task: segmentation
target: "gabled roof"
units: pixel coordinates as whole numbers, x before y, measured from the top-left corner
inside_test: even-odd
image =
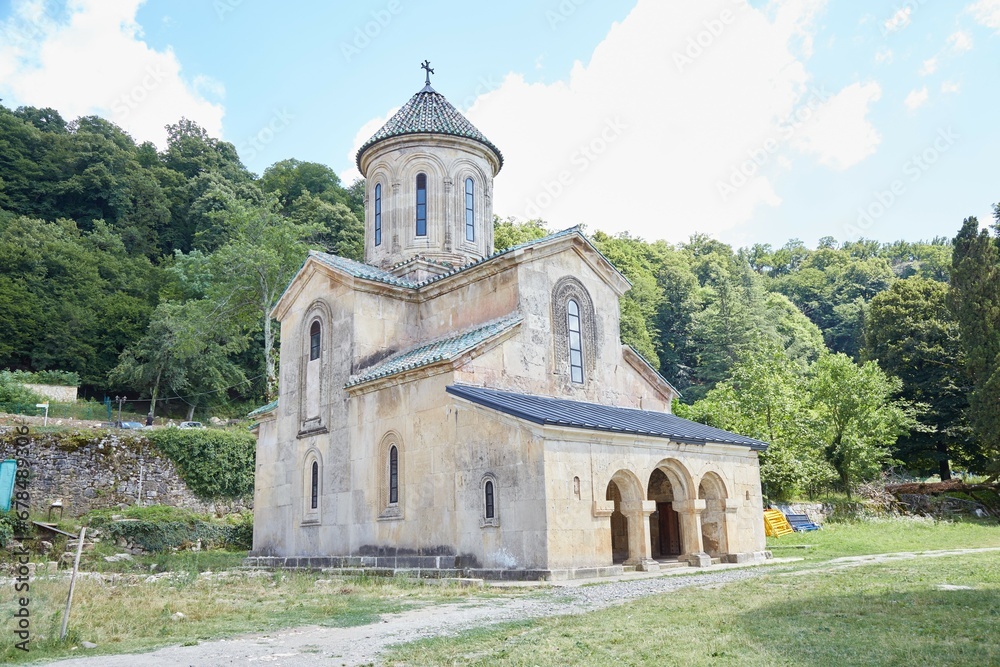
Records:
[[[457,358],[489,340],[511,329],[524,320],[520,312],[513,315],[498,319],[459,334],[437,340],[409,350],[402,351],[359,373],[350,377],[344,388],[348,388],[378,379]]]
[[[442,95],[433,89],[429,84],[422,88],[367,141],[361,146],[356,155],[357,167],[361,170],[361,159],[366,150],[381,141],[395,137],[413,134],[438,134],[461,137],[476,141],[488,147],[497,156],[501,169],[503,164],[502,152],[491,142]]]
[[[575,236],[581,239],[606,265],[620,280],[623,287],[619,292],[624,292],[631,283],[621,273],[586,237],[578,225],[555,233],[506,248],[480,260],[456,267],[445,273],[416,282],[401,278],[386,270],[361,262],[319,251],[310,251],[306,260],[275,305],[272,313],[284,301],[290,290],[311,260],[313,260],[353,277],[407,289],[417,290],[462,273],[501,257],[507,256],[523,250],[544,245],[557,240]]]
[[[536,424],[568,427],[588,430],[614,432],[669,439],[676,442],[699,444],[717,443],[746,446],[753,450],[762,451],[768,447],[767,443],[681,418],[671,414],[517,393],[464,385],[451,385],[446,388],[448,393],[486,407]]]

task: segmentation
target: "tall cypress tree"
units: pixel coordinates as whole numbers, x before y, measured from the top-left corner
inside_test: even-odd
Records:
[[[983,466],[992,473],[994,479],[1000,475],[1000,386],[1000,251],[997,240],[986,230],[979,231],[979,222],[974,216],[966,219],[954,242],[949,303],[959,323],[961,342],[970,389],[968,418],[980,444]]]

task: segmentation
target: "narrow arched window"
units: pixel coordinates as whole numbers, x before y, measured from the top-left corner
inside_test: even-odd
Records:
[[[465,213],[466,239],[469,241],[475,241],[474,208],[474,183],[472,178],[467,178],[465,182]]]
[[[391,446],[389,453],[389,503],[394,504],[398,502],[398,451],[396,446]]]
[[[382,239],[382,191],[381,184],[376,184],[375,189],[375,211],[374,215],[375,219],[374,238],[374,246],[380,246]]]
[[[319,475],[319,469],[318,462],[314,461],[312,464],[311,473],[311,504],[310,506],[312,510],[318,509]]]
[[[567,304],[567,322],[569,341],[569,347],[571,374],[571,380],[575,383],[583,383],[583,368],[582,345],[580,321],[580,312],[579,307],[576,301],[571,299]]]
[[[495,519],[495,513],[494,485],[492,481],[486,481],[484,489],[485,497],[485,519]]]
[[[321,324],[317,321],[311,325],[310,334],[310,361],[319,359],[321,351]]]
[[[427,179],[425,174],[421,173],[416,176],[416,236],[427,236],[427,198],[426,183]]]

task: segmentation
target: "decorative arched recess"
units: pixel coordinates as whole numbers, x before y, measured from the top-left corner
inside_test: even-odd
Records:
[[[500,523],[499,490],[499,486],[495,474],[488,473],[483,476],[480,486],[480,501],[481,505],[480,518],[480,523],[481,527],[498,527]]]
[[[330,385],[331,331],[332,313],[327,303],[318,299],[309,306],[302,321],[300,331],[300,358],[298,380],[298,437],[305,437],[328,431],[328,422],[326,412],[330,397]],[[313,359],[314,354],[312,330],[316,323],[320,328],[320,349],[318,358]]]
[[[585,384],[596,367],[599,336],[593,301],[587,290],[579,280],[571,276],[565,276],[555,283],[552,293],[551,312],[554,341],[554,369],[556,374],[565,378],[568,384],[571,376],[568,315],[567,306],[570,300],[574,300],[579,307],[580,331],[582,341],[583,363],[583,383]]]
[[[379,459],[377,487],[379,492],[379,520],[397,520],[403,518],[403,500],[405,493],[405,486],[404,463],[405,457],[401,437],[394,431],[389,431],[382,437],[377,450]],[[393,481],[395,486],[395,493],[393,493]]]
[[[316,525],[321,523],[321,516],[323,485],[323,464],[320,452],[314,447],[310,447],[304,455],[302,469],[302,525]]]

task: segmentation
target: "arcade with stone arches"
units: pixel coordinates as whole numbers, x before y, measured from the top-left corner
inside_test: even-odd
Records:
[[[640,474],[622,468],[612,474],[606,486],[605,499],[614,504],[609,518],[610,538],[608,547],[613,564],[632,565],[646,570],[652,562],[678,561],[703,566],[729,557],[730,532],[736,528],[740,500],[732,497],[722,474],[713,470],[704,471],[696,478],[679,459],[663,458],[648,473]]]

